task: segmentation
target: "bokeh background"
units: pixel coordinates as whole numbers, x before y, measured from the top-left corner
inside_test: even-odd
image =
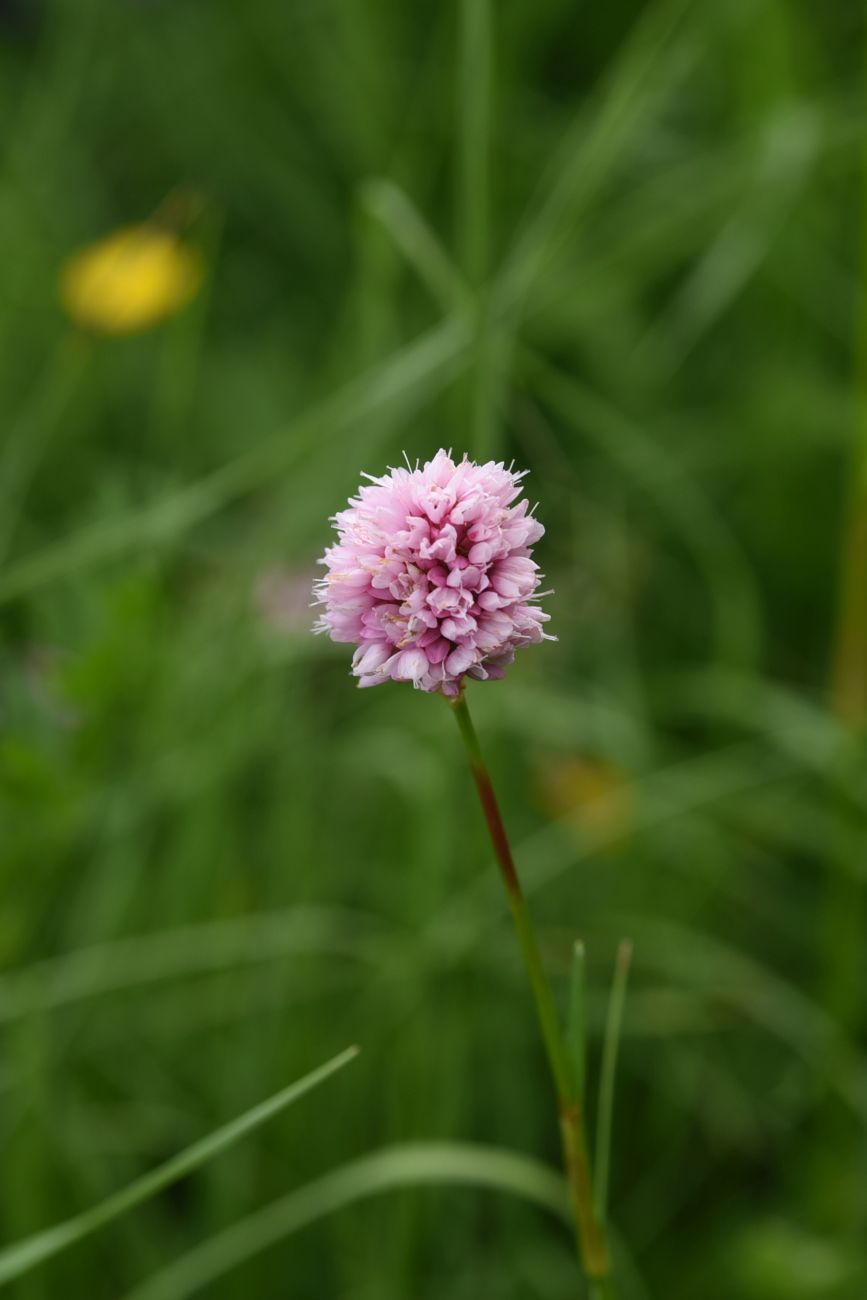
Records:
[[[527,650],[502,684],[473,687],[472,706],[499,786],[553,981],[564,998],[574,938],[588,944],[590,1081],[594,1086],[616,942],[636,945],[620,1055],[612,1162],[612,1206],[624,1300],[860,1300],[867,1292],[864,694],[867,612],[863,429],[867,331],[858,329],[865,127],[863,5],[757,0],[409,4],[399,0],[5,0],[0,7],[0,963],[0,1235],[8,1243],[83,1209],[355,1041],[364,1049],[354,1065],[184,1182],[9,1287],[21,1299],[169,1294],[163,1270],[231,1225],[249,1223],[273,1200],[386,1145],[424,1140],[486,1143],[558,1164],[557,1132],[531,1005],[454,725],[440,702],[405,688],[355,691],[344,650],[310,635],[309,587],[335,511],[366,472],[446,447],[524,464],[548,534],[540,546],[557,644]],[[421,1187],[347,1205],[211,1279],[201,1295],[343,1300],[566,1300],[582,1293],[567,1230],[537,1208],[493,1190]],[[81,249],[140,225],[168,247],[166,262],[116,263],[63,296]],[[197,289],[173,297],[173,255],[195,258]],[[135,315],[152,277],[165,300],[151,320]]]

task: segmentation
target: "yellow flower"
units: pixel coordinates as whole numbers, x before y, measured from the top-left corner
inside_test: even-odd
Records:
[[[574,827],[582,839],[601,846],[629,837],[633,821],[633,795],[629,774],[614,764],[601,758],[586,756],[571,756],[545,762],[537,773],[537,787],[542,805],[549,814],[564,819]]]
[[[176,234],[157,225],[142,224],[123,228],[74,254],[63,268],[60,280],[60,295],[65,310],[76,324],[91,331],[107,334],[123,334],[146,330],[182,308],[196,295],[202,279],[201,259],[195,250],[180,240]]]

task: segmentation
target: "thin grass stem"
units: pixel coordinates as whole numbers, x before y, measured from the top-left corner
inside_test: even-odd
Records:
[[[629,969],[632,955],[632,943],[623,939],[618,948],[606,1023],[600,1079],[599,1097],[596,1130],[595,1177],[595,1206],[600,1222],[604,1223],[606,1218],[609,1177],[614,1094],[618,1054]]]
[[[572,1072],[573,1099],[581,1100],[584,1094],[586,1065],[586,955],[584,942],[577,940],[573,947],[573,959],[570,984],[566,1038]]]
[[[460,37],[458,122],[459,136],[458,240],[462,270],[474,298],[474,358],[468,379],[471,439],[474,455],[482,462],[495,452],[497,432],[497,380],[491,292],[489,282],[491,267],[491,129],[493,89],[493,37],[491,0],[460,0]]]

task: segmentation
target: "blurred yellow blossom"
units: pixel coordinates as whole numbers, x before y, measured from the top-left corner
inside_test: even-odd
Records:
[[[537,771],[537,787],[540,802],[549,815],[567,820],[579,833],[581,838],[601,845],[628,837],[633,822],[633,793],[629,774],[612,762],[598,757],[572,755],[546,760]]]
[[[79,327],[105,334],[124,334],[145,330],[184,307],[196,294],[203,278],[200,255],[172,231],[156,224],[141,224],[121,229],[74,254],[63,268],[60,281],[61,300],[68,315]]]

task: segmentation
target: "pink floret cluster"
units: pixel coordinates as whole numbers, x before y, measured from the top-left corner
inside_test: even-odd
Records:
[[[336,641],[356,644],[351,670],[363,688],[390,680],[409,681],[422,690],[457,696],[465,676],[483,680],[501,677],[519,647],[549,639],[542,629],[549,617],[536,603],[541,576],[530,550],[545,531],[520,497],[524,475],[495,462],[478,465],[465,458],[457,463],[443,450],[421,468],[394,469],[366,485],[333,520],[339,539],[320,560],[328,572],[315,586],[316,601],[325,607],[316,627]]]

